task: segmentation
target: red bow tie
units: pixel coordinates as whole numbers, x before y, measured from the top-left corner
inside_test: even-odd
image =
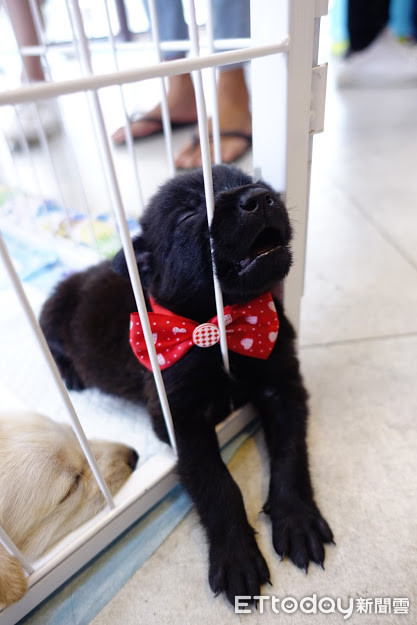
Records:
[[[275,344],[278,334],[279,322],[274,302],[270,293],[266,293],[243,305],[225,306],[224,313],[228,348],[233,351],[248,356],[261,359],[268,358]],[[219,342],[220,334],[216,316],[206,323],[199,324],[189,319],[177,315],[163,308],[151,300],[153,311],[148,314],[159,363],[161,371],[174,364],[194,346],[202,348],[210,347]],[[132,313],[130,324],[130,343],[133,350],[140,363],[150,370],[152,370],[138,313]]]

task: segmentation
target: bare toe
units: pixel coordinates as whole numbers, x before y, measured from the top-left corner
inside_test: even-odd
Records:
[[[221,159],[223,163],[231,163],[242,156],[251,145],[251,135],[238,131],[223,131],[220,136]],[[202,160],[200,144],[198,135],[195,135],[183,148],[177,155],[175,159],[175,164],[177,168],[188,169],[198,167],[202,165]],[[214,162],[212,137],[210,135],[210,144],[211,162]]]
[[[175,159],[175,163],[176,167],[183,169],[189,169],[201,166],[202,161],[201,158],[201,153],[199,141],[197,136],[193,136],[193,137],[182,149],[177,155]]]
[[[147,137],[155,134],[161,132],[162,128],[162,121],[156,118],[149,118],[143,117],[143,118],[130,122],[130,128],[133,139],[138,139]],[[122,144],[126,142],[125,127],[121,127],[112,135],[112,139],[115,144]]]

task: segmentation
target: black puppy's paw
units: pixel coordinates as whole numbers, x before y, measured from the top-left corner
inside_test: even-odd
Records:
[[[259,595],[261,585],[270,581],[270,574],[266,562],[257,545],[252,528],[249,527],[249,531],[236,532],[233,537],[210,546],[210,557],[209,579],[210,587],[216,596],[224,591],[230,603],[235,606],[235,596],[252,596]]]
[[[273,503],[269,497],[263,508],[265,513],[270,515],[272,524],[272,537],[275,550],[283,560],[287,555],[295,565],[307,572],[310,560],[322,566],[326,555],[323,544],[333,542],[333,534],[328,524],[322,516],[314,502],[307,503],[296,497],[276,498]]]

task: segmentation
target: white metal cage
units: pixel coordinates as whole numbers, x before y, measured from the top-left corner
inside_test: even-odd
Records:
[[[165,447],[137,469],[120,495],[112,497],[98,467],[72,401],[62,381],[4,241],[0,235],[0,254],[9,280],[65,409],[107,503],[105,511],[72,535],[70,542],[64,540],[39,562],[28,562],[0,527],[0,543],[20,561],[28,576],[29,591],[22,600],[0,613],[1,625],[14,624],[44,599],[142,515],[176,484],[175,467],[175,433],[149,324],[143,293],[132,246],[125,203],[134,203],[139,214],[145,204],[141,168],[143,164],[134,147],[129,124],[126,87],[153,79],[159,81],[166,155],[164,175],[174,175],[173,144],[164,77],[192,72],[196,96],[208,219],[210,223],[214,209],[206,98],[202,71],[208,69],[208,83],[215,95],[216,67],[250,60],[253,128],[253,170],[278,190],[285,192],[287,203],[295,216],[294,265],[285,286],[285,305],[288,314],[297,328],[303,284],[310,170],[313,133],[322,130],[326,71],[326,66],[317,66],[320,17],[327,12],[327,0],[251,0],[251,39],[214,41],[211,24],[210,1],[207,5],[206,40],[200,44],[193,0],[187,0],[191,41],[160,43],[158,32],[158,21],[154,1],[149,1],[154,51],[153,63],[123,70],[119,61],[125,49],[147,48],[148,43],[119,43],[114,38],[107,0],[103,0],[102,7],[108,26],[107,41],[92,42],[86,37],[81,10],[77,0],[67,0],[65,5],[72,32],[72,42],[61,46],[77,56],[80,69],[72,78],[25,85],[0,92],[0,107],[12,108],[19,117],[19,104],[35,107],[40,100],[59,99],[61,109],[65,109],[67,97],[86,97],[89,105],[84,109],[89,128],[88,140],[96,144],[103,175],[101,196],[110,198],[109,220],[114,219],[126,255],[130,277],[143,327],[172,448]],[[86,216],[90,245],[85,264],[102,256],[94,229],[88,189],[84,187],[85,178],[84,165],[71,142],[71,128],[67,128],[69,161],[75,174],[77,193],[71,188],[69,201],[65,197],[67,183],[58,168],[54,151],[37,118],[42,163],[53,182],[58,203],[66,210],[67,240],[56,238],[58,251],[80,249],[73,231],[68,206],[75,202]],[[3,185],[40,185],[31,149],[22,132],[21,155],[17,158],[4,139],[1,152]],[[115,164],[116,156],[109,141],[101,94],[108,87],[118,90],[120,106],[124,116],[128,155],[120,167]],[[36,0],[29,0],[41,44],[38,48],[17,49],[18,55],[41,54],[48,74],[58,46],[52,47],[45,39]],[[252,417],[249,410],[231,416],[218,430],[219,442],[224,443],[237,433]],[[92,60],[92,51],[101,49],[110,55],[113,71],[96,72]],[[220,162],[218,115],[214,96],[211,112],[215,162]],[[189,50],[189,57],[161,63],[161,50],[165,47]],[[221,289],[214,277],[218,320],[223,322]],[[220,327],[222,356],[227,369],[228,356],[224,323]],[[215,51],[227,46],[228,52]]]

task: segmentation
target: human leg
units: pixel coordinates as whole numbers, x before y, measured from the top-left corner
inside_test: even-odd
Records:
[[[349,0],[348,5],[348,27],[350,39],[350,51],[357,52],[366,48],[380,34],[387,24],[389,16],[389,0],[368,0],[364,3],[363,0]]]
[[[221,68],[218,85],[218,104],[221,139],[221,156],[223,162],[232,162],[244,153],[251,144],[251,116],[249,104],[249,96],[245,79],[243,66],[241,64]],[[250,36],[249,0],[213,0],[214,39],[243,38]],[[171,120],[176,124],[194,123],[197,119],[196,105],[192,80],[189,74],[170,77],[167,98]],[[156,0],[156,7],[158,18],[160,41],[188,38],[188,28],[184,20],[181,0],[173,0],[167,3],[162,0]],[[151,110],[131,122],[132,137],[139,139],[161,132],[162,128],[160,103]],[[201,165],[201,153],[198,139],[194,136],[180,151],[175,160],[177,168],[191,168]],[[112,136],[114,143],[122,145],[125,141],[124,128],[120,128]],[[164,53],[164,60],[170,60],[178,57],[178,53]]]
[[[21,104],[17,106],[18,118],[14,115],[7,124],[5,134],[11,147],[18,148],[21,142],[22,133],[28,144],[37,144],[39,140],[39,120],[46,136],[51,137],[61,131],[61,126],[56,104],[52,99],[38,101],[36,105]],[[20,48],[27,46],[38,46],[40,42],[31,10],[29,0],[5,0],[16,40]],[[22,55],[22,82],[33,82],[46,81],[40,55]],[[42,4],[42,0],[37,0],[39,10]]]
[[[249,148],[252,128],[251,115],[249,105],[249,96],[242,66],[228,71],[221,71],[219,77],[217,94],[219,117],[221,158],[224,163],[232,162],[241,156]],[[178,168],[191,168],[201,166],[202,160],[199,142],[193,137],[176,156],[175,163]],[[211,120],[208,127],[211,132]]]
[[[360,87],[397,87],[417,84],[417,47],[401,43],[390,31],[387,27],[389,12],[389,0],[370,0],[364,4],[359,0],[349,0],[349,25],[350,47],[346,58],[339,63],[336,80],[339,87],[345,88]]]
[[[7,7],[17,42],[20,47],[39,45],[39,40],[30,8],[29,0],[6,0]],[[45,77],[41,62],[40,56],[23,56],[23,63],[25,71],[22,78],[32,81],[44,81]]]
[[[241,156],[250,146],[252,128],[249,96],[242,63],[220,68],[218,83],[217,96],[219,116],[221,158],[223,162],[232,162]],[[250,11],[249,0],[212,0],[214,39],[246,38],[250,36]],[[182,168],[189,168],[201,166],[201,152],[199,143],[194,137],[184,147],[176,157],[176,166]],[[208,127],[211,131],[211,122]]]
[[[412,19],[413,40],[417,42],[417,0],[414,0],[413,4]]]
[[[195,123],[197,116],[193,86],[190,74],[185,74],[169,77],[168,82],[167,101],[172,123],[183,125]],[[188,39],[188,27],[184,19],[182,4],[181,0],[156,0],[156,9],[158,17],[158,26],[160,41],[181,40]],[[162,116],[160,102],[145,114],[132,117],[131,130],[133,138],[140,139],[158,133],[162,131]],[[125,144],[125,130],[122,126],[112,135],[113,143],[118,144]],[[181,58],[185,54],[174,51],[167,51],[162,54],[165,61]],[[149,5],[145,1],[145,6],[150,21]]]

